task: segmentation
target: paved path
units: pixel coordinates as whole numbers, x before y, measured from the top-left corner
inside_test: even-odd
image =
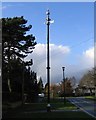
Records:
[[[86,99],[83,97],[73,97],[71,98],[67,98],[70,102],[74,104],[82,110],[93,117],[96,118],[96,102],[95,102],[92,100]]]

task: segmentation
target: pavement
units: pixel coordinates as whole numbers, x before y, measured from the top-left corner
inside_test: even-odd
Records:
[[[96,118],[96,101],[90,100],[83,97],[71,97],[66,99],[68,99],[68,100],[79,108],[86,113],[95,118]]]

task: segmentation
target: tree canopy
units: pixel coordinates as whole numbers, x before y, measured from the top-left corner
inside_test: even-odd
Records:
[[[21,17],[6,18],[2,18],[2,44],[3,52],[3,56],[6,60],[7,59],[9,55],[9,57],[15,56],[14,55],[19,57],[22,58],[26,57],[29,54],[27,53],[31,53],[33,51],[35,44],[36,46],[35,38],[32,34],[28,35],[26,35],[27,31],[29,31],[32,27],[32,25],[26,26],[27,20],[24,19],[22,15]]]
[[[24,83],[26,83],[26,85],[24,87],[25,92],[28,94],[31,92],[29,91],[35,91],[35,89],[34,88],[35,86],[36,89],[36,80],[35,76],[36,76],[34,72],[33,71],[29,69],[30,67],[27,68],[28,64],[25,64],[28,62],[24,62],[24,58],[29,55],[29,54],[33,52],[33,48],[34,50],[36,43],[35,38],[36,37],[32,35],[34,34],[30,34],[26,33],[32,28],[32,25],[25,25],[27,24],[27,20],[25,20],[23,16],[19,17],[7,18],[3,18],[1,19],[2,23],[2,90],[4,91],[15,92],[19,94],[22,94],[22,82],[24,78]],[[30,66],[31,65],[33,64],[28,65]],[[34,87],[33,88],[31,87],[34,86]],[[31,61],[32,63],[32,60]]]

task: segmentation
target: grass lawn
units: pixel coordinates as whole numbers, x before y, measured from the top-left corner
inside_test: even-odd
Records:
[[[65,104],[64,102],[61,98],[61,100],[55,99],[51,99],[50,103],[51,107],[51,110],[76,110],[77,108],[77,107],[68,101],[66,100]],[[27,109],[30,109],[30,106],[32,111],[41,110],[46,110],[47,104],[48,103],[44,102],[42,103],[37,103],[29,104],[27,103],[22,107],[26,109],[27,106]],[[28,108],[28,106],[29,106],[29,107]],[[31,108],[31,106],[32,106],[32,107]]]
[[[10,109],[7,113],[3,114],[3,118],[14,118],[12,119],[19,118],[40,118],[38,119],[43,118],[75,118],[79,119],[80,117],[80,120],[82,119],[83,120],[83,118],[85,118],[89,120],[93,120],[92,117],[81,111],[76,108],[78,107],[76,107],[72,104],[70,102],[66,101],[65,105],[63,101],[64,100],[53,99],[55,100],[51,99],[51,112],[47,112],[47,104],[46,102],[40,103],[26,103],[25,105],[17,107],[18,108]],[[65,111],[62,111],[63,110]]]
[[[9,119],[14,118],[12,119],[17,118],[27,118],[25,119],[32,118],[40,118],[38,119],[43,118],[77,118],[77,119],[81,118],[83,120],[83,118],[85,118],[89,120],[93,120],[92,117],[83,112],[79,111],[68,111],[60,112],[62,111],[58,112],[53,111],[55,112],[33,112],[29,111],[31,112],[25,111],[27,112],[23,112],[13,113],[11,114],[10,112],[9,116],[4,117],[7,118],[11,118]]]
[[[96,96],[85,96],[86,99],[88,99],[96,101]]]
[[[54,112],[46,113],[48,112],[42,113],[36,113],[28,114],[30,115],[26,114],[25,114],[24,118],[28,117],[31,118],[29,117],[34,118],[88,118],[88,120],[92,118],[93,117],[91,117],[84,113],[79,111],[80,112],[65,111],[67,112]],[[25,116],[27,115],[28,115],[29,116]]]

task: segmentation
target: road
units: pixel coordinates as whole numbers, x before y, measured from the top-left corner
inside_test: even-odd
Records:
[[[96,100],[95,102],[92,100],[87,99],[83,97],[70,97],[72,98],[67,98],[68,100],[79,108],[83,111],[95,118],[96,118]]]

